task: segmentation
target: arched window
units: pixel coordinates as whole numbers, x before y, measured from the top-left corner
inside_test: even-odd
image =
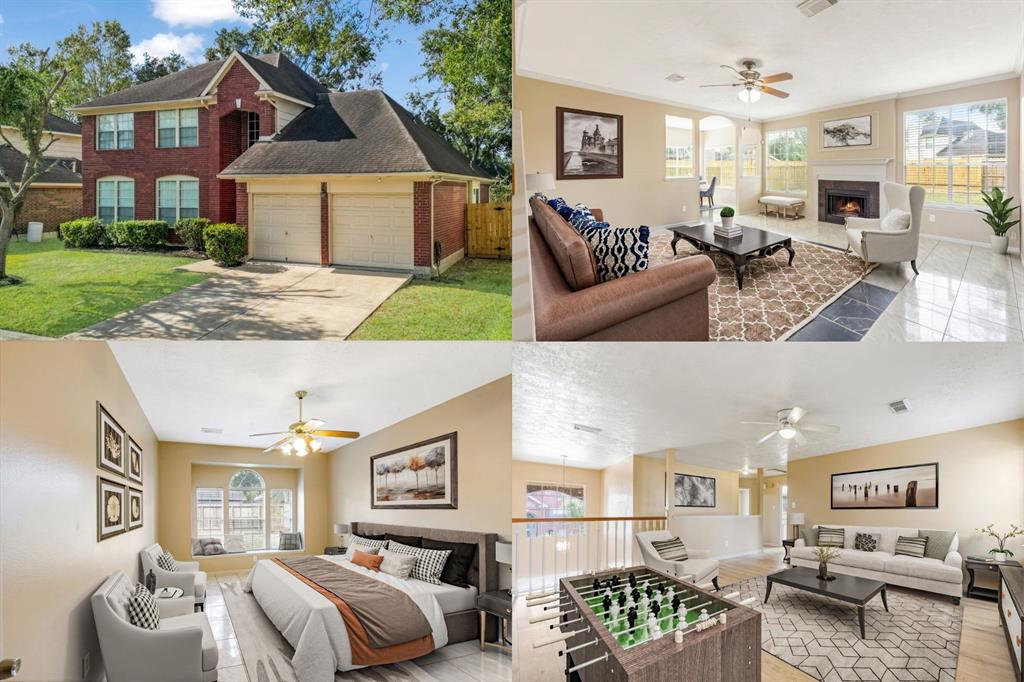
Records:
[[[267,549],[266,520],[266,493],[264,480],[257,472],[247,469],[243,469],[234,474],[229,482],[228,533],[232,535],[242,535],[246,549],[250,551]]]

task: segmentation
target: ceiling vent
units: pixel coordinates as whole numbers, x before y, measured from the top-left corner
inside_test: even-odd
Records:
[[[676,73],[671,73],[664,79],[673,83],[677,83],[685,80],[686,77],[680,74]]]
[[[224,429],[212,427],[201,427],[201,432],[209,434],[222,434]]]
[[[829,8],[837,4],[838,0],[802,0],[796,5],[801,13],[808,17],[812,17]]]
[[[893,414],[903,414],[911,411],[911,406],[907,400],[903,399],[888,404],[889,408]]]
[[[602,430],[602,429],[595,427],[585,425],[581,424],[573,424],[574,430],[581,431],[593,434],[599,434]]]

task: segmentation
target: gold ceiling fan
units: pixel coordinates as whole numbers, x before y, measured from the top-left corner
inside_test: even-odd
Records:
[[[324,429],[320,428],[326,423],[318,419],[303,420],[302,401],[307,394],[303,389],[294,393],[299,401],[299,413],[298,420],[289,425],[286,431],[250,434],[250,438],[271,435],[283,435],[284,437],[266,448],[263,452],[268,452],[274,449],[279,449],[286,455],[306,456],[320,451],[323,444],[313,436],[356,439],[360,437],[359,432]]]
[[[760,60],[752,58],[742,58],[736,62],[740,69],[727,65],[721,65],[722,68],[728,69],[735,73],[738,80],[732,83],[703,85],[699,87],[740,87],[737,96],[740,101],[748,103],[759,101],[762,92],[780,98],[787,98],[790,94],[769,86],[769,84],[793,79],[792,73],[783,72],[762,77],[758,69],[763,65]]]

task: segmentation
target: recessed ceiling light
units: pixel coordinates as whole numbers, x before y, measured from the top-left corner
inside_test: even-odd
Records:
[[[675,83],[680,82],[686,79],[686,76],[676,73],[671,73],[664,79],[668,81]]]
[[[887,405],[893,414],[903,414],[911,411],[911,404],[905,399],[892,402]]]
[[[802,14],[808,17],[812,17],[825,10],[837,4],[838,0],[801,0],[796,6]]]
[[[211,427],[201,427],[201,431],[204,433],[213,434],[223,434],[223,429],[219,428]]]
[[[581,424],[573,424],[574,430],[587,432],[588,433],[596,434],[601,433],[602,429],[595,427],[585,425]]]

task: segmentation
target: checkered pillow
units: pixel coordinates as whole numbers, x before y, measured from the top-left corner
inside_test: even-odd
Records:
[[[279,550],[302,550],[302,540],[301,533],[291,533],[281,532],[279,538]]]
[[[368,553],[377,554],[377,550],[386,545],[387,540],[374,540],[353,534],[351,535],[348,553],[350,554],[354,549]]]
[[[158,566],[164,570],[172,572],[176,572],[176,563],[174,559],[170,554],[165,552],[157,558]]]
[[[130,596],[127,606],[129,620],[132,625],[149,630],[159,629],[159,612],[154,597],[141,583],[137,583],[134,593]]]
[[[392,540],[388,542],[387,550],[400,554],[415,556],[417,560],[409,576],[436,585],[441,585],[440,577],[451,550],[432,550],[405,545]]]

